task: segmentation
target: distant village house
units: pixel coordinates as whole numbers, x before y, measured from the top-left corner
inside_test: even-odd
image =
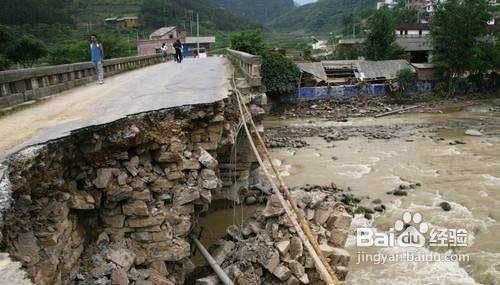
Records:
[[[163,27],[157,30],[150,34],[149,39],[152,40],[161,40],[176,39],[177,37],[177,29],[175,26],[171,26],[169,27]]]
[[[187,37],[182,41],[184,46],[184,51],[186,56],[191,56],[193,52],[197,47],[199,43],[200,53],[204,53],[210,50],[211,46],[216,43],[216,38],[213,36],[207,36],[205,37]]]
[[[137,47],[138,55],[148,55],[158,53],[160,53],[160,50],[163,43],[165,43],[169,46],[172,46],[174,42],[178,39],[183,43],[184,48],[183,52],[185,56],[191,56],[193,51],[197,48],[199,42],[201,52],[207,52],[216,41],[215,36],[194,37],[188,36],[184,33],[179,33],[174,25],[170,27],[163,27],[157,30],[150,34],[148,39],[138,40],[137,43]]]
[[[137,29],[139,26],[139,21],[137,16],[125,16],[121,17],[114,17],[106,18],[105,20],[105,24],[110,27],[113,27],[117,29]]]

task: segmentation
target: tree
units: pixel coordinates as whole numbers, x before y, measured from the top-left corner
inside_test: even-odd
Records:
[[[256,55],[260,54],[264,51],[265,47],[262,37],[261,33],[258,31],[247,31],[233,34],[230,39],[230,44],[232,49],[245,52]]]
[[[2,71],[8,69],[10,65],[10,61],[2,54],[0,54],[0,71]]]
[[[3,1],[1,5],[2,9],[0,9],[0,23],[10,25],[20,25],[29,24],[27,25],[42,23],[50,24],[57,23],[72,23],[71,15],[68,10],[72,3],[73,2],[70,0],[11,0],[9,1]]]
[[[219,8],[207,0],[199,0],[195,1],[189,0],[147,0],[142,2],[141,8],[143,23],[146,28],[155,29],[159,27],[170,25],[188,28],[198,13],[200,17],[200,28],[208,30],[222,30],[229,31],[242,30],[249,27],[256,26],[224,9]]]
[[[38,60],[46,55],[47,55],[47,50],[43,42],[39,40],[28,34],[25,34],[16,39],[7,47],[6,52],[7,57],[15,63],[18,63],[25,67],[30,67]]]
[[[89,61],[90,59],[89,45],[87,41],[82,41],[78,42],[72,42],[60,47],[55,48],[50,51],[49,56],[49,62],[51,65],[66,64],[72,63]]]
[[[270,51],[263,42],[261,34],[257,31],[252,32],[243,32],[235,34],[231,37],[231,48],[235,50],[246,52],[255,55],[260,55],[262,58],[262,65],[261,69],[263,81],[264,84],[270,93],[276,95],[283,95],[291,92],[296,89],[300,76],[300,71],[294,62],[290,59],[279,53]]]
[[[418,23],[419,15],[420,11],[416,9],[407,9],[405,6],[406,2],[404,1],[399,1],[397,5],[397,6],[390,10],[391,13],[396,25],[398,25],[402,23]]]
[[[365,45],[365,54],[367,59],[374,60],[384,60],[393,58],[394,52],[398,46],[394,44],[395,38],[395,22],[390,12],[387,8],[383,8],[374,12],[368,20],[368,26],[370,29],[367,35]]]
[[[8,69],[11,63],[6,54],[8,47],[11,43],[13,38],[13,34],[8,27],[0,25],[0,71],[3,70]]]
[[[60,64],[65,64],[72,63],[89,61],[90,59],[89,40],[83,39],[80,41],[71,42],[61,47],[52,50],[49,55],[49,63],[53,65]],[[104,49],[105,59],[115,58],[120,57],[131,56],[131,48],[128,42],[114,35],[108,34],[98,38],[102,38],[101,42]]]
[[[465,75],[467,71],[471,73],[480,72],[484,63],[480,60],[482,51],[487,43],[482,39],[486,32],[484,26],[489,19],[489,6],[486,0],[467,0],[463,1],[455,0],[451,0],[443,2],[438,2],[435,6],[435,13],[433,19],[431,31],[432,43],[434,48],[432,61],[436,66],[447,83],[447,91],[453,93],[458,80]]]
[[[412,70],[408,68],[404,68],[406,69],[399,70],[397,74],[397,80],[399,84],[400,90],[399,88],[400,94],[401,95],[406,94],[407,90],[412,86],[415,84],[416,78],[416,73]]]
[[[356,60],[361,56],[363,55],[363,51],[361,45],[359,44],[355,44],[350,46],[338,45],[335,49],[334,54],[334,58],[338,60]]]
[[[262,73],[263,82],[269,93],[277,95],[284,95],[296,90],[299,82],[300,75],[300,71],[295,63],[290,59],[278,53],[272,52],[265,52],[262,56],[263,61],[261,73]]]

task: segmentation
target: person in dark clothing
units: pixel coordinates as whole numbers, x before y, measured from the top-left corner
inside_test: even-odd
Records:
[[[174,44],[175,52],[175,60],[179,63],[181,63],[183,59],[182,52],[182,44],[178,38]]]

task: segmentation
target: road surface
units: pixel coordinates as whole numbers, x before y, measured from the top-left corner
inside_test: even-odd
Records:
[[[91,84],[63,92],[31,107],[0,118],[0,160],[13,153],[27,146],[66,136],[73,130],[90,126],[108,123],[132,114],[189,104],[208,103],[222,99],[227,96],[230,76],[228,60],[221,57],[212,57],[196,61],[189,59],[180,64],[171,62],[154,65],[107,78],[104,85]]]

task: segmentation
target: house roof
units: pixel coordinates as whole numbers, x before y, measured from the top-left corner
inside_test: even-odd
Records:
[[[216,41],[216,40],[215,36],[207,36],[203,37],[186,37],[185,39],[185,43],[188,44],[203,43],[215,43]]]
[[[136,16],[122,16],[120,17],[110,17],[105,19],[106,22],[113,22],[127,20],[136,20],[139,18]]]
[[[325,81],[329,80],[326,74],[325,69],[322,63],[320,62],[305,62],[303,63],[297,63],[297,64],[299,68],[302,72],[308,73],[321,80]]]
[[[401,70],[405,69],[409,69],[415,71],[414,67],[409,64],[406,60],[396,60],[374,61],[363,61],[365,60],[357,62],[358,71],[356,75],[357,78],[362,81],[381,80],[388,80],[397,78],[397,73]]]
[[[333,61],[312,62],[300,63],[296,63],[302,72],[305,72],[310,74],[321,80],[328,81],[329,79],[326,73],[326,70],[331,69],[352,69],[357,79],[361,81],[388,80],[397,78],[397,74],[400,70],[409,69],[415,72],[415,68],[410,63],[405,60],[390,60],[378,61],[356,60],[337,60]],[[430,68],[425,64],[421,64],[426,68]]]
[[[432,63],[412,63],[411,65],[418,69],[431,69],[435,68],[435,65]]]
[[[169,27],[163,27],[157,30],[150,34],[150,38],[157,37],[161,37],[172,31],[176,29],[176,27],[175,26],[171,26]]]
[[[355,68],[356,65],[359,60],[333,60],[331,61],[322,61],[321,64],[323,65],[324,69],[351,69]]]
[[[118,20],[136,20],[139,18],[136,16],[125,16],[118,18]]]

